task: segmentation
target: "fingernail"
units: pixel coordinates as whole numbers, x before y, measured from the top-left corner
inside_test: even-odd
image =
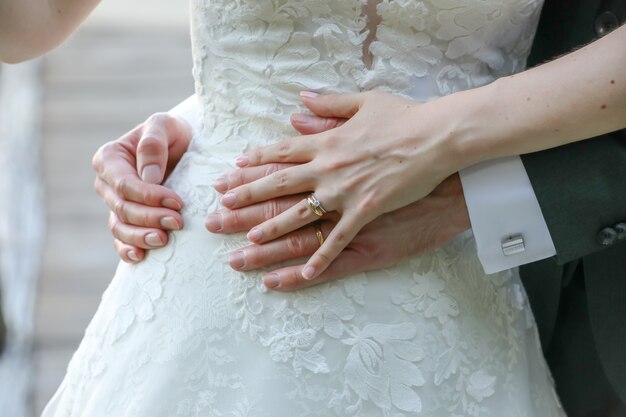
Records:
[[[177,211],[181,210],[182,206],[179,202],[174,199],[170,198],[167,198],[162,201],[162,205],[167,208]]]
[[[219,232],[222,230],[223,224],[223,215],[219,213],[212,213],[207,217],[205,225],[208,230],[212,232]]]
[[[213,184],[213,187],[219,192],[223,193],[223,192],[227,191],[228,188],[228,184],[225,177],[223,176],[218,178],[217,178]]]
[[[300,94],[301,97],[306,98],[313,99],[319,96],[319,94],[314,92],[308,91],[301,91]]]
[[[221,200],[221,204],[227,207],[230,207],[235,204],[236,198],[236,197],[235,193],[231,192],[229,192],[223,196]]]
[[[181,228],[180,227],[174,218],[170,216],[169,216],[162,218],[160,221],[161,226],[166,229],[171,230],[178,230]]]
[[[231,253],[229,256],[229,262],[230,266],[234,269],[238,269],[242,268],[245,264],[245,257],[243,251],[238,251]]]
[[[249,157],[246,155],[241,155],[235,160],[235,164],[240,167],[244,167],[248,165],[249,163]]]
[[[261,240],[262,238],[262,232],[261,230],[257,228],[253,228],[248,232],[247,237],[251,242],[257,242]]]
[[[303,125],[307,125],[311,123],[313,119],[311,116],[303,114],[293,114],[291,117],[293,122],[299,124]]]
[[[315,272],[315,268],[311,266],[306,266],[308,267],[305,267],[302,273],[303,278],[307,280],[314,278]]]
[[[160,168],[157,164],[148,165],[144,167],[141,175],[142,181],[153,184],[159,184],[162,180]]]
[[[275,288],[279,286],[280,282],[280,278],[278,274],[272,273],[263,277],[263,281],[264,285],[268,288]]]
[[[159,234],[155,232],[152,232],[145,236],[145,241],[147,245],[154,247],[163,246],[164,243]]]
[[[133,261],[135,262],[139,262],[140,260],[136,252],[137,251],[131,250],[127,252],[127,257]]]

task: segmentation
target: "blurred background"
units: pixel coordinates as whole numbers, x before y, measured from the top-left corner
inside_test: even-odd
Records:
[[[107,211],[93,190],[92,154],[103,144],[118,137],[155,112],[169,109],[193,93],[187,3],[181,0],[103,0],[97,10],[68,42],[42,59],[17,65],[1,65],[0,70],[0,307],[0,344],[4,345],[0,358],[0,417],[34,417],[39,415],[61,381],[68,363],[115,270],[117,259],[107,227]]]

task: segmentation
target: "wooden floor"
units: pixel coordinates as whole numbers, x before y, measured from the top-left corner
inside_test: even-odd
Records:
[[[64,46],[49,56],[44,63],[43,153],[44,179],[46,190],[47,231],[36,313],[35,371],[32,414],[38,416],[62,379],[67,363],[76,348],[105,288],[112,277],[117,263],[117,259],[107,227],[107,211],[93,190],[94,175],[91,168],[91,157],[99,146],[119,136],[155,111],[166,110],[193,93],[188,28],[184,25],[169,24],[156,27],[145,25],[135,29],[129,24],[92,24],[88,24]]]

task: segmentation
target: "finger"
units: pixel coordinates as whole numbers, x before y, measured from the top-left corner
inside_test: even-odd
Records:
[[[160,185],[146,183],[140,180],[134,173],[133,175],[115,178],[114,183],[111,184],[115,192],[120,198],[142,204],[155,207],[165,207],[174,210],[180,210],[183,206],[182,199],[173,191]]]
[[[300,133],[304,135],[310,135],[327,131],[342,125],[347,121],[347,119],[327,117],[321,117],[304,114],[293,114],[290,119],[293,127]]]
[[[191,130],[186,122],[167,113],[155,113],[144,124],[141,137],[138,143],[136,155],[137,161],[137,169],[143,181],[153,184],[159,184],[163,181],[168,165],[168,160],[173,156],[176,160],[171,162],[175,165],[191,140]],[[174,155],[170,155],[170,150],[174,151]]]
[[[303,165],[298,165],[279,171],[250,183],[238,187],[226,193],[220,201],[223,206],[232,209],[240,208],[263,201],[312,190],[315,184],[310,165],[305,164]]]
[[[367,270],[366,264],[368,260],[349,250],[344,250],[322,275],[310,280],[303,279],[302,272],[305,265],[290,266],[278,269],[267,274],[263,277],[263,281],[266,287],[278,291],[293,291],[306,288],[328,282],[353,274]]]
[[[241,185],[249,183],[261,178],[268,176],[280,170],[294,166],[294,164],[279,164],[273,163],[254,167],[242,168],[221,176],[214,182],[213,186],[219,193],[224,193]]]
[[[261,244],[273,240],[319,219],[319,217],[310,209],[306,199],[302,199],[301,201],[289,209],[275,217],[255,227],[248,232],[247,237],[252,243]]]
[[[130,245],[124,243],[117,239],[114,239],[114,246],[119,256],[124,262],[133,264],[139,262],[143,260],[145,256],[145,252],[143,249]]]
[[[111,187],[97,179],[96,186],[98,193],[104,200],[106,205],[115,213],[120,221],[129,225],[143,227],[164,229],[165,230],[180,230],[183,226],[183,217],[176,211],[159,207],[152,207],[130,201],[125,201],[118,196]]]
[[[128,149],[131,145],[116,141],[105,145],[98,150],[92,162],[97,175],[96,188],[98,192],[98,180],[111,186],[120,198],[155,207],[165,207],[175,210],[180,210],[183,206],[182,200],[176,193],[169,189],[160,185],[150,184],[141,181],[136,171],[134,154]]]
[[[168,236],[164,231],[159,229],[145,228],[127,225],[119,220],[115,213],[111,212],[109,218],[109,227],[114,237],[123,243],[145,249],[152,249],[164,246],[168,241]]]
[[[233,233],[247,231],[260,224],[282,213],[302,200],[306,196],[300,195],[282,197],[246,207],[234,210],[222,209],[210,214],[207,218],[205,225],[210,232],[217,233]]]
[[[308,256],[315,252],[320,246],[317,235],[316,227],[312,226],[299,229],[273,241],[260,245],[250,245],[240,249],[230,254],[229,259],[229,263],[232,268],[239,271],[248,271],[285,261]],[[320,225],[322,233],[327,235],[332,228],[332,222],[325,222]]]
[[[326,94],[318,94],[306,91],[302,91],[300,94],[302,100],[306,107],[318,116],[349,119],[356,114],[370,92],[362,93]]]
[[[329,266],[354,238],[365,223],[352,213],[346,212],[320,248],[315,252],[306,264],[302,272],[303,277],[308,280],[316,278],[329,267]]]
[[[285,139],[271,145],[255,149],[237,158],[235,162],[238,167],[257,166],[272,163],[306,163],[313,159],[317,148],[314,135],[302,137]]]

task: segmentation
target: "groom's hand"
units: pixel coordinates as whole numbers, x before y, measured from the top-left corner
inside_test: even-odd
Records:
[[[409,257],[422,254],[442,246],[455,236],[471,227],[458,173],[443,181],[429,196],[408,206],[381,216],[363,228],[356,237],[321,276],[312,280],[305,280],[302,276],[303,265],[284,267],[266,274],[263,279],[266,286],[279,291],[290,291],[308,287],[356,273],[374,270],[394,265]],[[277,239],[261,245],[251,245],[241,248],[230,254],[229,261],[231,268],[240,271],[248,271],[286,261],[310,256],[320,247],[314,226],[307,226]],[[210,232],[225,234],[246,231],[288,209],[303,199],[306,195],[294,195],[234,210],[222,209],[210,215],[205,223]],[[266,166],[242,169],[222,178],[221,192],[252,181],[287,166],[274,164]],[[323,237],[328,235],[339,219],[330,212],[319,223]]]
[[[179,196],[171,190],[160,185],[173,169],[187,149],[191,138],[191,129],[187,122],[180,118],[166,113],[158,113],[153,115],[143,123],[119,138],[102,146],[93,157],[93,167],[96,172],[95,189],[110,209],[109,226],[115,239],[115,247],[122,260],[132,263],[141,261],[145,255],[144,250],[161,247],[168,242],[167,231],[183,228],[183,220],[179,212],[183,205]]]

